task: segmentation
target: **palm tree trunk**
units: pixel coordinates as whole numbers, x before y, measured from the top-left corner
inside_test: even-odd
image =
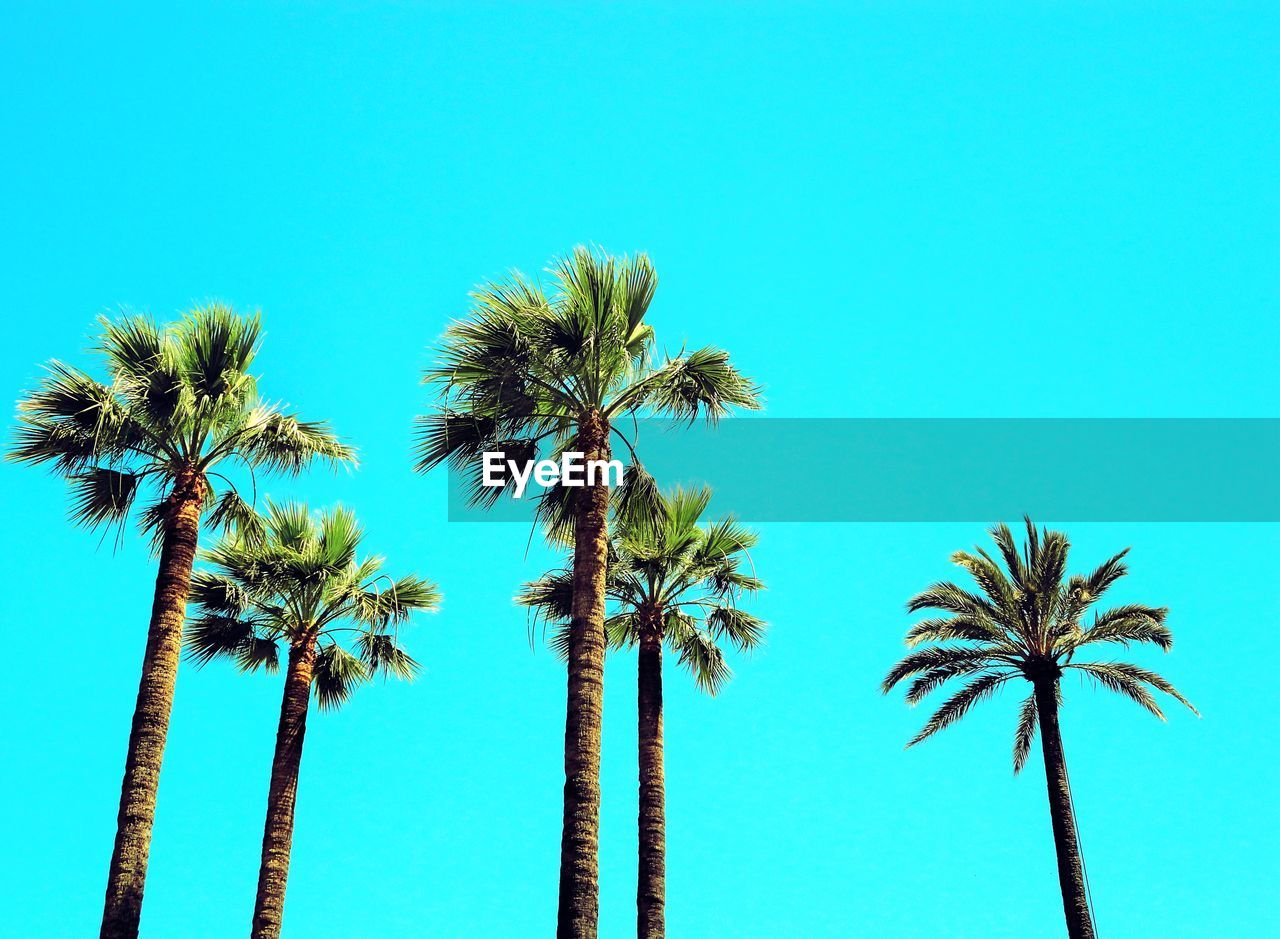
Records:
[[[196,480],[178,484],[167,501],[158,573],[140,684],[134,711],[117,820],[117,831],[110,861],[100,939],[136,939],[138,932],[160,774],[180,658],[185,609],[198,541],[203,486]]]
[[[1059,877],[1069,939],[1094,939],[1095,933],[1088,904],[1082,855],[1080,849],[1058,719],[1058,705],[1055,681],[1037,682],[1035,689],[1049,801]]]
[[[569,639],[565,749],[565,778],[557,932],[559,939],[594,939],[597,933],[598,901],[599,778],[605,645],[604,618],[609,489],[602,484],[579,489],[575,517],[572,614]],[[580,419],[577,442],[586,459],[610,459],[607,421],[599,413],[591,413]]]
[[[637,893],[637,934],[640,939],[662,939],[665,935],[665,796],[663,736],[662,644],[660,631],[655,625],[641,623],[638,681],[639,799],[639,870]]]
[[[257,893],[252,928],[252,939],[276,939],[280,936],[290,856],[300,763],[305,735],[317,641],[312,634],[291,647],[283,695],[270,783]]]

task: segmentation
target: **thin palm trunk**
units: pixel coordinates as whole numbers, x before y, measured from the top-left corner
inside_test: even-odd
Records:
[[[637,897],[637,934],[640,939],[660,939],[665,936],[665,799],[663,732],[662,645],[660,632],[655,624],[642,624],[638,678],[639,800],[638,830],[639,854]]]
[[[609,490],[602,484],[580,489],[575,520],[572,614],[569,641],[565,746],[565,778],[557,935],[561,939],[594,939],[597,933],[598,901],[599,780],[605,644],[604,619]],[[607,422],[599,413],[584,416],[579,425],[578,446],[588,460],[610,458]]]
[[[160,774],[180,658],[185,609],[198,542],[201,498],[198,483],[188,483],[169,497],[163,531],[160,560],[140,684],[133,717],[118,814],[117,830],[110,863],[100,935],[101,939],[136,939],[139,925]]]
[[[315,636],[308,636],[291,647],[283,694],[269,791],[257,893],[251,936],[255,939],[276,939],[280,936],[294,822],[299,771],[305,734],[316,651]]]
[[[1059,726],[1056,682],[1036,682],[1035,690],[1049,801],[1059,877],[1069,939],[1094,939],[1095,933],[1090,913],[1084,877],[1084,871]]]

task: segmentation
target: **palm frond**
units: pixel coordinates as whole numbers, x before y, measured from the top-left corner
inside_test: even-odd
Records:
[[[1029,755],[1038,724],[1038,707],[1034,691],[1024,702],[1020,710],[1019,721],[1015,735],[1013,751],[1013,766],[1015,775],[1021,772]]]
[[[185,636],[186,657],[201,667],[218,657],[232,658],[239,662],[245,651],[254,645],[255,629],[253,622],[234,615],[227,615],[209,610],[204,611],[193,619]]]
[[[263,410],[234,438],[234,447],[250,465],[260,466],[272,471],[294,474],[300,473],[314,461],[321,460],[337,465],[355,464],[355,451],[334,435],[327,423],[302,421],[298,417],[271,410]]]
[[[1199,716],[1195,707],[1165,679],[1156,673],[1132,664],[1115,662],[1097,663],[1081,663],[1073,662],[1066,666],[1083,672],[1105,687],[1131,699],[1162,720],[1166,717],[1146,687],[1149,686],[1169,695]]]
[[[1132,642],[1153,644],[1167,652],[1172,647],[1173,637],[1165,622],[1169,609],[1151,607],[1138,604],[1130,604],[1114,608],[1098,616],[1092,626],[1082,631],[1069,643],[1072,650],[1089,644],[1105,642],[1126,645]]]
[[[748,411],[760,408],[760,388],[730,364],[728,354],[722,350],[706,347],[668,361],[637,385],[634,390],[621,396],[613,406],[614,413],[642,410],[690,422],[702,417],[713,423],[726,416],[734,406]]]
[[[945,702],[929,720],[924,727],[906,746],[912,747],[959,720],[970,710],[973,705],[992,694],[995,690],[1012,676],[1006,672],[991,671],[982,673]]]
[[[994,665],[1000,663],[994,658],[1000,652],[987,647],[949,647],[939,646],[915,649],[902,658],[890,671],[881,684],[881,691],[887,694],[894,686],[907,677],[935,669],[955,665],[966,665],[978,662],[990,662]]]
[[[674,643],[679,663],[689,671],[699,689],[714,696],[718,693],[731,676],[731,671],[725,660],[722,652],[711,635],[704,630],[691,628],[682,636],[678,637]]]
[[[706,624],[711,635],[716,639],[726,639],[741,651],[749,651],[764,643],[766,624],[762,619],[732,606],[715,606],[706,616]]]
[[[72,490],[70,516],[74,523],[91,528],[106,525],[122,523],[128,514],[138,490],[140,480],[137,475],[100,467],[92,467],[69,477],[69,484]]]
[[[338,708],[348,700],[356,687],[370,679],[371,675],[370,667],[358,657],[349,652],[336,643],[330,643],[323,646],[316,655],[313,670],[313,684],[317,702],[321,710],[330,710]]]
[[[250,504],[243,499],[234,487],[228,487],[210,504],[206,522],[210,528],[226,533],[235,532],[244,538],[252,540],[261,539],[265,532],[264,520]]]
[[[357,636],[356,641],[360,659],[365,663],[371,675],[382,675],[410,681],[419,673],[420,665],[398,643],[395,637],[386,633],[362,632]]]

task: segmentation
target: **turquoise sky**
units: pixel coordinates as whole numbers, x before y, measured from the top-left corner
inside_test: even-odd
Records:
[[[1275,416],[1280,392],[1277,251],[1280,247],[1279,12],[1273,3],[743,4],[276,4],[58,6],[0,3],[0,175],[3,392],[13,401],[54,355],[83,365],[94,316],[124,304],[166,317],[211,296],[264,311],[268,334],[260,362],[264,392],[332,422],[362,450],[360,471],[267,485],[268,492],[354,506],[391,571],[415,571],[441,583],[446,603],[411,638],[428,671],[415,686],[369,686],[344,712],[315,718],[308,735],[285,926],[292,937],[519,937],[549,934],[556,899],[564,696],[562,668],[544,648],[532,650],[511,593],[549,562],[520,526],[446,524],[444,478],[410,472],[411,419],[427,402],[417,377],[472,284],[516,266],[532,273],[579,241],[651,253],[663,278],[651,319],[668,346],[716,342],[765,384],[769,416]],[[947,555],[984,537],[980,524],[766,525],[754,562],[771,588],[755,609],[774,624],[769,643],[713,701],[673,671],[667,680],[668,917],[673,937],[1061,937],[1063,930],[1042,776],[1010,774],[1016,698],[1005,695],[916,751],[901,747],[925,717],[875,687],[900,650],[908,595],[950,572]],[[1204,711],[1158,723],[1124,700],[1069,684],[1063,730],[1102,936],[1259,936],[1276,924],[1276,682],[1242,663],[1264,658],[1274,636],[1279,535],[1274,525],[1070,525],[1080,568],[1131,543],[1133,572],[1115,597],[1170,605],[1176,650],[1153,659]],[[8,582],[0,601],[8,642],[3,800],[5,921],[13,936],[79,937],[97,928],[155,566],[132,532],[119,552],[67,524],[62,485],[36,471],[0,466]],[[202,939],[243,934],[251,914],[280,681],[216,666],[180,675],[151,860],[142,934]],[[634,934],[635,659],[620,655],[606,674],[600,935]]]

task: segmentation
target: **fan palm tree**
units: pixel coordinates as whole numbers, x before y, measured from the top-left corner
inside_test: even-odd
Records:
[[[198,606],[187,638],[188,655],[202,665],[217,657],[230,657],[243,671],[277,671],[280,644],[287,646],[288,660],[270,783],[252,935],[256,939],[274,939],[280,935],[294,821],[299,772],[311,693],[323,711],[341,706],[356,686],[376,675],[412,679],[419,666],[401,647],[396,630],[416,611],[436,609],[440,595],[434,586],[412,575],[393,580],[381,573],[382,558],[357,558],[363,532],[352,513],[340,507],[314,516],[303,504],[270,505],[259,535],[234,534],[203,556],[211,568],[193,577],[192,600]]]
[[[72,521],[91,528],[122,523],[134,507],[159,554],[159,569],[127,755],[100,935],[105,939],[133,939],[138,931],[159,776],[173,698],[188,591],[202,520],[219,527],[252,519],[251,508],[219,470],[230,464],[297,474],[318,457],[333,462],[350,462],[354,454],[322,424],[305,422],[260,399],[250,368],[260,345],[260,317],[239,315],[226,306],[214,304],[193,310],[177,323],[161,327],[142,315],[102,321],[96,350],[105,360],[107,381],[100,381],[78,368],[53,360],[40,384],[20,402],[15,440],[8,457],[21,462],[49,465],[70,482]]]
[[[947,582],[935,584],[908,602],[909,612],[936,610],[945,615],[924,619],[906,633],[908,646],[931,643],[903,657],[882,683],[885,693],[907,678],[913,678],[905,697],[913,705],[950,680],[963,679],[968,682],[942,705],[907,746],[913,746],[962,718],[971,707],[1010,681],[1026,680],[1032,691],[1022,705],[1013,746],[1014,773],[1022,770],[1039,727],[1059,877],[1068,933],[1071,939],[1093,939],[1094,933],[1059,723],[1062,675],[1073,670],[1096,684],[1129,698],[1162,720],[1165,716],[1151,692],[1156,689],[1195,711],[1191,704],[1162,676],[1133,664],[1110,661],[1078,661],[1077,654],[1096,644],[1150,643],[1168,652],[1173,638],[1165,623],[1168,609],[1128,603],[1085,617],[1111,586],[1127,573],[1124,550],[1087,575],[1067,575],[1069,542],[1065,533],[1037,529],[1027,518],[1025,546],[1020,551],[1009,528],[1001,523],[990,530],[1005,567],[981,548],[951,556],[979,585],[976,593]]]
[[[659,939],[665,935],[665,798],[662,658],[664,645],[674,653],[702,690],[714,695],[731,675],[719,643],[726,641],[744,652],[762,643],[765,623],[737,607],[739,598],[763,588],[758,578],[741,570],[747,552],[756,542],[756,535],[728,517],[701,527],[698,523],[712,496],[709,488],[687,491],[678,488],[660,498],[655,515],[625,515],[613,536],[606,591],[613,610],[604,623],[611,648],[638,647],[639,855],[637,898],[638,937]],[[567,655],[572,608],[572,571],[559,569],[526,586],[516,600],[556,627],[552,641],[562,656]]]
[[[532,458],[542,445],[583,454],[583,460],[610,460],[614,434],[628,442],[617,425],[622,418],[642,414],[716,420],[734,407],[757,408],[757,388],[731,365],[727,353],[710,347],[655,363],[653,328],[644,322],[658,281],[648,257],[616,258],[579,248],[552,269],[555,288],[550,294],[520,275],[475,289],[470,317],[452,325],[445,334],[440,362],[424,379],[439,390],[438,411],[419,420],[418,470],[425,471],[445,461],[471,472],[473,501],[491,505],[503,490],[481,488],[477,455],[498,450],[517,460]],[[540,506],[554,537],[573,541],[573,609],[567,639],[568,658],[564,800],[557,935],[582,939],[596,936],[598,909],[598,833],[600,741],[605,643],[604,620],[609,488],[600,480],[579,489],[551,488]],[[650,506],[656,491],[637,460],[627,474],[618,498],[621,505]]]

